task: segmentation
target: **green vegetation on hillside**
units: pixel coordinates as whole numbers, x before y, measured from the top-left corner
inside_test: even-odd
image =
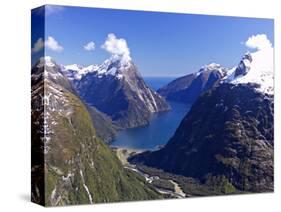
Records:
[[[136,200],[157,199],[162,197],[134,173],[124,170],[120,162],[110,148],[96,136],[96,132],[92,125],[92,121],[87,110],[83,104],[76,96],[69,92],[64,90],[63,93],[64,101],[67,102],[67,106],[59,105],[56,111],[50,111],[51,118],[57,124],[52,126],[53,133],[51,137],[51,141],[49,145],[49,151],[46,155],[45,162],[46,200],[46,205],[84,204],[92,202],[94,203]],[[62,114],[58,111],[71,111],[71,115]]]

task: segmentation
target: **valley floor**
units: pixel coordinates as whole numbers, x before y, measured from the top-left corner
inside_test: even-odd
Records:
[[[134,164],[130,163],[127,159],[132,156],[140,153],[145,150],[140,150],[125,148],[117,148],[112,147],[113,151],[114,151],[124,167],[124,168],[132,171],[136,173],[152,186],[155,190],[164,195],[165,198],[185,198],[189,197],[210,196],[218,195],[237,194],[250,193],[237,190],[230,192],[225,192],[222,186],[220,185],[206,183],[203,183],[193,178],[166,172],[160,169],[155,168],[146,166],[141,164]]]
[[[162,178],[158,176],[151,173],[145,172],[136,165],[134,164],[129,163],[127,159],[131,156],[135,154],[138,154],[142,152],[141,150],[130,149],[124,148],[113,148],[113,149],[116,153],[117,156],[125,168],[134,172],[138,174],[143,177],[146,181],[146,182],[150,183],[155,190],[162,194],[167,198],[184,198],[189,196],[191,195],[186,195],[178,183],[172,179]]]

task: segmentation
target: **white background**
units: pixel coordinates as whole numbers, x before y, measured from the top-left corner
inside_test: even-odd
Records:
[[[206,14],[275,18],[275,133],[275,194],[265,194],[217,197],[196,198],[181,200],[172,200],[95,205],[54,208],[50,210],[85,211],[148,211],[220,211],[275,211],[281,208],[280,163],[281,156],[280,151],[280,97],[281,49],[280,45],[281,31],[280,5],[278,0],[86,0],[82,1],[74,0],[53,0],[48,1],[38,0],[2,0],[0,11],[0,93],[0,168],[0,211],[35,211],[44,210],[42,207],[29,202],[30,196],[30,69],[30,9],[46,3],[100,7],[144,10],[167,11]]]

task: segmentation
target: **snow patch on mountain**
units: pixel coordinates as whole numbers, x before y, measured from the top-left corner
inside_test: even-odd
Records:
[[[53,59],[49,56],[44,56],[46,57],[42,57],[40,58],[38,64],[37,62],[37,67],[40,68],[44,66],[54,67],[56,64]]]
[[[103,64],[101,64],[97,72],[100,75],[111,75],[121,79],[123,75],[125,70],[128,70],[131,66],[131,60],[126,61],[119,57],[119,56],[114,55],[109,58],[110,59],[105,60]]]
[[[219,75],[224,76],[226,69],[219,64],[215,63],[210,63],[210,64],[202,66],[196,74],[196,76],[199,76],[201,73],[211,71],[216,70],[221,74]]]
[[[240,62],[238,66],[231,69],[227,72],[227,75],[223,78],[223,82],[234,84],[245,84],[252,83],[258,85],[257,90],[264,93],[270,94],[274,94],[274,76],[273,57],[274,53],[272,47],[267,47],[269,48],[264,48],[252,53],[246,53]]]
[[[61,66],[64,73],[70,80],[81,80],[83,76],[87,75],[89,73],[94,73],[99,78],[109,75],[113,76],[120,80],[124,77],[124,71],[131,67],[131,60],[124,60],[117,55],[112,55],[109,59],[105,60],[101,65],[97,65],[95,64],[84,67],[77,64],[65,65],[66,66],[63,65]]]
[[[64,66],[65,69],[70,70],[77,71],[77,72],[81,70],[83,67],[77,64],[70,64],[72,65],[68,65]]]
[[[33,80],[37,80],[43,77],[45,81],[45,79],[51,79],[56,80],[62,78],[64,78],[64,76],[62,72],[58,70],[55,70],[57,65],[55,61],[49,56],[44,56],[46,57],[41,57],[35,65],[36,67],[37,68],[41,70],[36,73],[32,73],[31,79]]]
[[[80,65],[76,64],[70,64],[72,65],[61,66],[62,69],[66,76],[71,80],[79,80],[85,75],[89,73],[94,72],[98,70],[99,66],[94,64],[84,67]]]

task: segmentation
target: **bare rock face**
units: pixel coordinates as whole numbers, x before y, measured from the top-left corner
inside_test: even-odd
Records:
[[[105,61],[98,69],[83,76],[77,85],[76,88],[81,98],[89,104],[94,106],[99,110],[111,117],[114,122],[121,128],[130,128],[145,125],[149,123],[152,114],[158,112],[169,110],[169,106],[163,97],[148,87],[134,65],[132,61],[129,61],[124,64],[122,61],[111,58],[111,59]]]

